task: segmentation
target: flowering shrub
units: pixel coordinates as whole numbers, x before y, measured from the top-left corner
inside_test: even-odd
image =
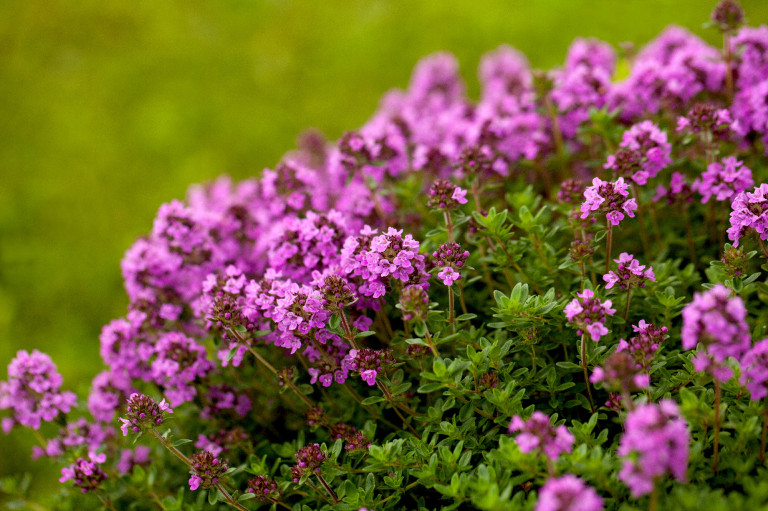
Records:
[[[723,0],[712,17],[724,37],[724,50],[711,47],[681,28],[671,27],[633,57],[627,78],[614,80],[617,56],[609,45],[593,40],[575,40],[561,69],[534,73],[519,52],[503,46],[481,59],[481,100],[468,100],[453,56],[444,53],[428,57],[417,66],[408,90],[388,93],[370,120],[335,143],[317,140],[287,154],[276,167],[240,184],[225,178],[191,188],[186,199],[161,206],[152,229],[128,250],[121,265],[130,303],[125,316],[105,325],[100,338],[105,369],[94,379],[89,396],[78,401],[45,353],[19,351],[0,387],[3,430],[32,428],[41,444],[31,454],[59,462],[66,497],[51,504],[55,509],[204,509],[217,505],[240,509],[344,510],[457,509],[565,511],[764,508],[768,503],[765,457],[768,418],[767,251],[768,29],[743,27],[743,12],[734,0]],[[2,484],[14,507],[26,499],[21,489]]]

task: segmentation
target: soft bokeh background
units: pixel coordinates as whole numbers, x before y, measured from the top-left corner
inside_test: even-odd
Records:
[[[125,313],[126,302],[118,262],[135,238],[148,231],[160,203],[183,196],[188,184],[210,180],[223,173],[242,180],[276,163],[303,129],[314,126],[333,139],[365,122],[386,89],[406,86],[413,65],[423,55],[446,49],[458,56],[472,97],[477,97],[476,67],[482,54],[506,42],[525,52],[534,67],[548,68],[562,63],[569,43],[577,36],[593,36],[616,44],[625,40],[643,44],[672,22],[685,26],[714,44],[721,44],[718,32],[702,27],[716,2],[708,0],[624,0],[620,2],[589,0],[380,1],[174,0],[159,2],[147,0],[3,0],[0,4],[0,344],[0,379],[6,379],[5,367],[18,349],[40,349],[51,354],[65,378],[65,385],[84,395],[91,378],[99,371],[98,336],[102,324]],[[0,437],[0,476],[17,471],[41,471],[38,492],[57,477],[51,465],[30,462],[28,434],[16,431],[9,437]],[[751,25],[768,21],[768,1],[743,0]]]

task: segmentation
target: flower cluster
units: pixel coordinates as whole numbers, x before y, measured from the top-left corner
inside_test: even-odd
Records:
[[[362,379],[370,386],[375,385],[377,376],[382,373],[383,369],[394,362],[393,354],[391,350],[375,350],[364,348],[359,350],[350,350],[348,356],[345,360],[347,367],[351,370],[357,371]]]
[[[615,312],[610,299],[602,301],[597,298],[592,290],[588,288],[577,294],[577,298],[575,298],[565,306],[564,312],[568,321],[573,324],[577,329],[577,335],[582,335],[589,334],[593,341],[597,342],[603,336],[609,332],[605,325],[606,316],[612,316]]]
[[[517,432],[516,441],[521,451],[527,453],[534,451],[541,452],[551,460],[555,460],[563,453],[570,453],[574,442],[574,437],[563,424],[556,427],[552,425],[548,416],[539,411],[534,411],[530,418],[525,421],[515,414],[508,429],[510,433]]]
[[[743,165],[742,161],[738,160],[734,157],[727,157],[718,162],[714,162],[708,165],[707,169],[702,175],[700,181],[695,181],[693,187],[701,194],[703,203],[706,203],[713,195],[717,201],[722,201],[729,200],[737,194],[745,190],[754,186],[751,170]]]
[[[567,474],[561,477],[548,479],[539,492],[538,500],[534,511],[600,511],[604,509],[602,499],[593,488],[587,485],[579,478],[571,474]]]
[[[164,422],[166,413],[174,413],[170,406],[164,399],[158,404],[151,397],[135,393],[130,396],[126,405],[126,418],[119,418],[122,423],[121,429],[124,436],[128,435],[129,430],[135,433],[138,433],[156,427]]]
[[[429,307],[429,298],[427,292],[420,286],[412,285],[404,288],[400,294],[399,307],[403,312],[403,320],[414,320],[423,321],[426,317]]]
[[[461,274],[459,272],[463,267],[470,254],[465,249],[464,251],[458,243],[450,242],[442,245],[432,254],[434,267],[439,268],[438,278],[447,286],[451,286],[453,283],[461,278]]]
[[[618,265],[617,271],[611,271],[607,274],[603,275],[603,279],[607,284],[605,289],[610,289],[617,284],[622,291],[628,291],[637,287],[643,288],[648,280],[655,282],[655,275],[651,266],[640,265],[638,260],[631,254],[625,252],[620,254],[619,258],[614,260]]]
[[[0,382],[0,410],[6,409],[12,411],[12,416],[2,418],[2,429],[6,434],[17,424],[39,430],[41,422],[53,421],[60,413],[67,413],[76,403],[75,393],[59,390],[63,380],[56,367],[48,355],[35,350],[31,354],[24,350],[20,350],[8,366],[8,382]]]
[[[437,180],[431,186],[429,192],[428,207],[447,211],[456,209],[461,205],[467,203],[466,195],[467,191],[445,180]]]
[[[260,475],[248,480],[248,488],[247,492],[255,494],[257,499],[262,502],[273,499],[280,494],[280,492],[276,481],[266,476]]]
[[[624,351],[617,351],[608,357],[603,363],[602,367],[595,367],[592,375],[590,381],[594,383],[601,382],[610,390],[625,393],[633,392],[637,390],[647,388],[650,383],[650,377],[643,369],[642,365],[638,364],[630,354]]]
[[[637,210],[637,204],[635,198],[628,198],[629,195],[628,186],[624,181],[623,177],[619,177],[615,182],[604,181],[596,177],[592,181],[592,185],[586,188],[584,192],[584,201],[581,206],[581,218],[585,219],[591,215],[596,214],[605,214],[607,220],[613,225],[618,225],[626,213],[629,217],[634,217],[634,211]]]
[[[676,404],[669,400],[664,400],[657,404],[653,403],[640,405],[626,417],[625,432],[621,439],[617,454],[625,458],[619,477],[630,489],[634,498],[651,493],[656,482],[668,473],[682,483],[687,480],[686,473],[688,461],[690,436],[686,422],[682,418]]]
[[[189,483],[190,490],[194,491],[201,487],[204,489],[209,489],[214,487],[222,476],[228,469],[227,463],[208,451],[199,451],[191,456],[190,476]]]
[[[98,489],[107,476],[98,466],[106,461],[106,455],[102,453],[100,454],[91,453],[88,459],[82,458],[78,458],[72,465],[62,468],[60,482],[65,482],[71,480],[75,486],[81,489],[82,493],[86,493]]]
[[[752,345],[746,318],[747,312],[741,297],[730,297],[730,291],[724,286],[719,284],[703,293],[695,293],[692,301],[682,310],[683,324],[681,333],[683,349],[693,349],[700,343],[704,349],[693,360],[695,366],[698,371],[711,371],[714,377],[722,381],[728,381],[732,376],[732,370],[723,364],[730,356],[739,359]]]
[[[764,398],[768,395],[768,339],[764,339],[756,342],[754,346],[748,350],[740,360],[741,372],[742,370],[740,381],[748,390],[753,401],[758,401]]]
[[[666,326],[659,328],[652,324],[648,324],[645,320],[640,320],[637,325],[632,325],[633,331],[637,334],[628,340],[621,339],[617,347],[617,351],[625,351],[629,353],[637,364],[639,365],[647,372],[650,368],[651,363],[655,354],[664,340],[668,330]]]
[[[294,475],[294,482],[298,483],[300,479],[303,475],[309,475],[320,472],[320,468],[327,457],[318,443],[314,443],[299,449],[295,455],[297,465],[291,468]]]
[[[363,282],[357,290],[361,295],[378,298],[384,295],[390,286],[390,280],[394,279],[404,284],[422,284],[426,276],[426,265],[424,255],[418,253],[420,244],[409,234],[403,236],[403,231],[390,227],[385,234],[376,235],[376,231],[366,227],[360,232],[360,236],[347,238],[342,251],[342,267],[350,278],[360,278]]]
[[[732,210],[730,214],[730,227],[727,232],[730,240],[733,241],[734,246],[738,246],[740,239],[749,233],[754,232],[759,236],[760,240],[768,240],[768,198],[765,197],[768,192],[768,184],[763,183],[758,186],[751,192],[743,192],[736,194],[732,201]]]
[[[633,181],[639,185],[644,185],[649,179],[654,177],[671,163],[671,146],[668,142],[666,134],[650,121],[645,121],[633,126],[624,133],[619,151],[613,155],[609,156],[604,167],[614,171],[617,175],[631,177]]]
[[[698,135],[706,144],[711,144],[712,138],[721,139],[725,138],[732,133],[734,127],[730,112],[726,109],[718,109],[714,105],[707,103],[696,103],[686,116],[679,116],[677,122],[677,131],[685,133],[692,133]]]

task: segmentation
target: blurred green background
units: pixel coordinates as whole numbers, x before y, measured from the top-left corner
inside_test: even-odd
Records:
[[[405,87],[414,64],[423,55],[447,49],[458,57],[472,97],[477,97],[476,67],[482,54],[506,42],[525,52],[534,67],[547,68],[562,63],[569,43],[577,36],[593,36],[615,44],[625,40],[643,44],[671,23],[682,24],[714,44],[721,44],[718,32],[702,28],[716,2],[708,0],[624,0],[620,2],[590,0],[382,1],[172,0],[161,2],[142,0],[2,0],[0,8],[0,298],[0,379],[6,379],[5,367],[18,349],[40,349],[51,354],[65,378],[65,385],[84,394],[91,379],[100,369],[97,337],[103,324],[124,314],[127,302],[120,277],[120,258],[136,237],[148,231],[160,203],[183,196],[188,185],[226,174],[241,180],[275,164],[303,129],[315,126],[332,139],[361,124],[373,113],[382,94],[391,87]],[[41,471],[44,479],[55,480],[53,469],[45,462],[31,463],[26,432],[0,437],[0,475],[23,470]],[[768,21],[768,1],[750,0],[742,2],[752,25]]]

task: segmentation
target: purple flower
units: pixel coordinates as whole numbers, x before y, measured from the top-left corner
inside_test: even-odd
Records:
[[[160,403],[156,403],[152,398],[141,394],[133,393],[129,398],[126,407],[126,418],[118,419],[123,423],[121,429],[124,436],[128,435],[129,430],[135,433],[138,433],[148,429],[154,428],[164,422],[166,413],[174,413],[164,398]]]
[[[116,468],[119,474],[124,475],[129,474],[135,466],[144,466],[149,465],[151,461],[150,459],[151,449],[146,446],[139,445],[132,449],[123,449],[121,452],[120,459],[117,464]]]
[[[24,350],[20,350],[8,366],[8,382],[0,382],[0,410],[6,409],[11,411],[12,416],[2,419],[2,430],[7,434],[17,424],[39,430],[42,421],[51,422],[61,413],[68,413],[75,406],[76,398],[74,393],[60,390],[63,380],[55,365],[47,354],[34,350],[31,354]]]
[[[715,162],[708,165],[707,170],[702,174],[701,181],[695,182],[693,186],[702,196],[702,203],[706,203],[713,195],[717,201],[722,201],[729,200],[737,194],[746,190],[754,186],[751,170],[743,165],[742,161],[738,160],[734,157],[726,157],[721,160],[721,163]]]
[[[763,183],[754,188],[753,192],[741,192],[736,195],[732,202],[732,210],[730,214],[730,223],[731,227],[727,230],[729,239],[732,241],[734,246],[738,246],[740,238],[753,231],[757,233],[761,240],[768,240],[768,200],[765,195],[768,194],[768,184]]]
[[[534,511],[603,511],[603,501],[593,488],[587,485],[575,475],[567,474],[558,478],[549,478],[544,486],[540,489],[538,499]]]
[[[451,286],[453,283],[461,278],[460,272],[456,271],[462,269],[469,255],[469,251],[463,251],[458,243],[451,242],[441,245],[439,249],[432,254],[434,260],[433,263],[436,267],[441,269],[437,277],[447,286]]]
[[[72,465],[62,468],[61,472],[62,476],[58,481],[63,483],[71,479],[75,486],[81,489],[82,493],[87,493],[97,489],[106,478],[106,474],[97,466],[106,460],[106,455],[102,453],[98,454],[90,452],[87,459],[82,458],[78,458]]]
[[[616,283],[622,291],[627,291],[637,287],[644,287],[647,280],[654,282],[656,281],[653,269],[649,266],[647,270],[644,265],[640,265],[638,260],[634,258],[631,254],[625,252],[620,254],[619,258],[613,261],[619,264],[616,272],[611,271],[607,274],[603,275],[603,279],[607,284],[605,289],[611,289]]]
[[[682,311],[683,324],[681,333],[683,349],[694,349],[700,342],[704,349],[694,360],[697,371],[708,371],[719,380],[726,381],[732,377],[732,371],[724,365],[729,356],[738,359],[750,348],[751,342],[748,325],[746,319],[747,312],[741,297],[731,297],[728,289],[720,283],[703,293],[695,293],[693,300]]]
[[[589,334],[593,341],[597,342],[601,337],[609,332],[605,325],[606,316],[614,315],[615,311],[612,307],[612,302],[610,299],[603,302],[596,298],[593,291],[587,288],[580,293],[570,302],[565,307],[564,312],[568,321],[573,324],[577,329],[577,335]]]
[[[592,185],[586,188],[584,192],[584,201],[581,206],[581,218],[584,219],[593,214],[605,213],[608,221],[613,225],[618,225],[620,221],[624,218],[624,213],[630,217],[634,217],[634,212],[637,208],[637,204],[634,198],[628,198],[629,195],[628,186],[624,181],[623,177],[619,177],[615,182],[604,181],[596,177],[592,180]]]
[[[590,379],[593,383],[602,382],[609,391],[617,391],[623,393],[632,392],[649,387],[650,381],[650,377],[643,369],[642,365],[636,363],[632,356],[628,353],[624,351],[618,351],[607,357],[601,368],[596,366]]]
[[[740,380],[741,384],[747,388],[753,401],[758,401],[764,398],[768,395],[768,338],[760,341],[756,342],[754,346],[746,352],[740,361],[741,370],[742,372]]]
[[[647,179],[655,177],[659,171],[671,164],[671,146],[668,142],[666,133],[662,131],[652,121],[643,121],[624,132],[620,146],[626,150],[631,151],[636,160],[633,164],[639,167],[641,174],[637,178],[637,172],[633,178],[638,184],[644,184]],[[616,156],[612,160],[610,156],[606,168],[612,168],[616,163]]]
[[[467,191],[446,180],[437,180],[432,185],[428,193],[429,197],[428,202],[429,207],[448,211],[456,209],[461,205],[467,203],[466,195]]]
[[[202,450],[197,452],[190,457],[191,464],[190,471],[191,476],[189,480],[190,490],[196,490],[200,487],[207,489],[213,488],[218,482],[221,476],[227,471],[228,467],[226,462],[216,457],[211,452]]]
[[[517,432],[516,441],[520,449],[524,454],[535,450],[543,453],[552,460],[556,460],[563,452],[570,453],[574,442],[574,437],[564,425],[555,427],[550,422],[549,418],[543,412],[535,411],[527,421],[516,415],[512,419],[509,429],[510,433]]]
[[[267,476],[259,475],[248,480],[248,488],[246,491],[249,493],[253,493],[259,501],[264,502],[271,500],[280,495],[280,491],[277,482]]]
[[[625,431],[617,451],[618,455],[625,458],[619,477],[630,489],[634,498],[651,493],[656,482],[668,474],[682,482],[686,481],[690,437],[687,424],[681,416],[677,406],[672,400],[664,400],[657,404],[642,404],[628,414],[625,425]]]
[[[151,364],[152,379],[159,385],[165,387],[165,392],[171,404],[176,406],[192,400],[197,392],[193,384],[197,380],[206,376],[213,368],[213,363],[207,359],[207,353],[204,347],[193,339],[178,332],[170,332],[161,336],[155,345],[154,352],[155,357]]]
[[[686,204],[692,201],[693,191],[692,186],[687,183],[685,174],[677,172],[673,172],[670,181],[669,188],[659,185],[657,186],[656,193],[652,200],[655,201],[665,200],[667,204]]]
[[[294,482],[298,483],[301,476],[304,475],[310,475],[320,472],[320,468],[327,457],[326,453],[321,449],[319,444],[315,443],[299,449],[295,455],[297,464],[294,468],[297,476],[299,477],[294,477]]]
[[[376,377],[395,361],[391,350],[375,350],[364,348],[359,350],[350,350],[342,365],[351,370],[359,372],[362,379],[371,386],[376,385]]]
[[[631,326],[637,335],[632,337],[628,340],[621,339],[617,347],[617,351],[626,351],[632,356],[636,363],[640,365],[647,373],[650,369],[650,366],[654,356],[660,345],[664,340],[668,331],[667,327],[658,328],[652,324],[648,324],[644,320],[640,320],[639,324]]]

